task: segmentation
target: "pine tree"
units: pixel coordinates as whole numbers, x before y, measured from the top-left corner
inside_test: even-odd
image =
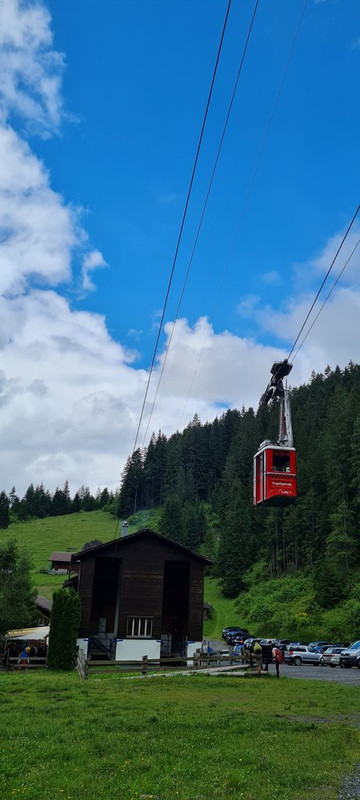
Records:
[[[77,649],[77,640],[81,614],[80,599],[78,593],[71,589],[62,588],[55,591],[53,597],[53,603],[51,617],[47,663],[50,668],[62,670],[72,670],[75,664]]]
[[[186,542],[186,534],[184,528],[183,511],[182,504],[178,496],[174,494],[165,501],[159,521],[159,529],[160,533],[178,543],[185,544]]]
[[[38,614],[35,603],[37,592],[32,586],[31,577],[31,563],[26,553],[21,553],[15,540],[11,539],[0,546],[0,634],[4,634],[7,630],[35,625]]]
[[[9,499],[4,491],[1,491],[0,496],[0,529],[5,529],[9,527],[10,521],[10,512],[9,514],[10,503]]]

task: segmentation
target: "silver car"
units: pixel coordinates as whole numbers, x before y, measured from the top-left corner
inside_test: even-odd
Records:
[[[285,663],[292,664],[298,666],[302,664],[302,663],[307,664],[319,665],[321,656],[322,654],[315,651],[315,649],[305,645],[291,645],[284,651],[284,659]]]

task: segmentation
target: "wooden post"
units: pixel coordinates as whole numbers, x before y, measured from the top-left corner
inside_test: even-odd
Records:
[[[148,660],[148,656],[146,655],[145,654],[142,658],[142,664],[141,673],[146,676],[147,670],[148,663],[147,665]]]
[[[76,668],[80,676],[83,680],[86,680],[88,676],[88,662],[83,651],[79,648],[78,651],[77,655]]]

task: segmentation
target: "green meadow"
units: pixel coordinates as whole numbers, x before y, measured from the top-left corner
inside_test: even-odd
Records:
[[[223,676],[209,677],[204,675],[132,678],[119,674],[91,674],[85,683],[75,673],[57,673],[26,670],[12,673],[0,672],[0,797],[33,800],[176,800],[269,800],[275,797],[284,800],[335,800],[343,778],[351,772],[359,758],[360,716],[357,688],[304,680]],[[79,551],[85,542],[95,539],[105,542],[120,534],[115,521],[108,513],[97,511],[16,524],[0,534],[0,542],[12,537],[32,556],[34,581],[40,593],[49,597],[63,579],[38,572],[47,568],[50,554],[55,550]],[[205,622],[204,637],[219,638],[223,626],[235,623],[248,624],[239,611],[239,601],[224,599],[216,579],[206,578],[205,599],[213,605],[212,618]],[[148,523],[142,519],[131,520],[130,532]]]
[[[46,570],[49,566],[49,558],[53,551],[68,551],[75,552],[81,549],[85,543],[96,539],[103,542],[111,540],[115,535],[119,535],[116,520],[107,513],[100,511],[93,511],[61,516],[30,520],[25,522],[12,524],[7,530],[0,531],[0,542],[6,541],[10,538],[14,538],[22,549],[26,550],[32,559],[33,567],[33,580],[39,594],[51,598],[53,591],[61,586],[65,577],[42,574],[38,570]]]
[[[358,759],[360,739],[357,689],[319,682],[231,677],[177,676],[129,679],[118,675],[92,676],[84,683],[76,673],[66,674],[25,671],[18,673],[0,673],[0,734],[2,745],[0,752],[0,795],[2,799],[58,800],[151,800],[270,800],[275,797],[284,800],[333,800],[345,774],[350,773]]]

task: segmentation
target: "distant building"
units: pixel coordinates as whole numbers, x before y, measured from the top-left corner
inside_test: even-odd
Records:
[[[49,558],[51,565],[51,570],[58,572],[61,574],[65,574],[69,572],[71,564],[72,552],[53,552]],[[75,571],[77,566],[74,566]]]
[[[138,660],[147,655],[150,659],[168,656],[192,656],[195,650],[201,646],[203,635],[204,597],[204,569],[212,561],[149,529],[145,529],[73,555],[72,568],[77,567],[79,574],[66,582],[79,590],[82,612],[78,645],[89,656],[102,652],[119,661]]]

